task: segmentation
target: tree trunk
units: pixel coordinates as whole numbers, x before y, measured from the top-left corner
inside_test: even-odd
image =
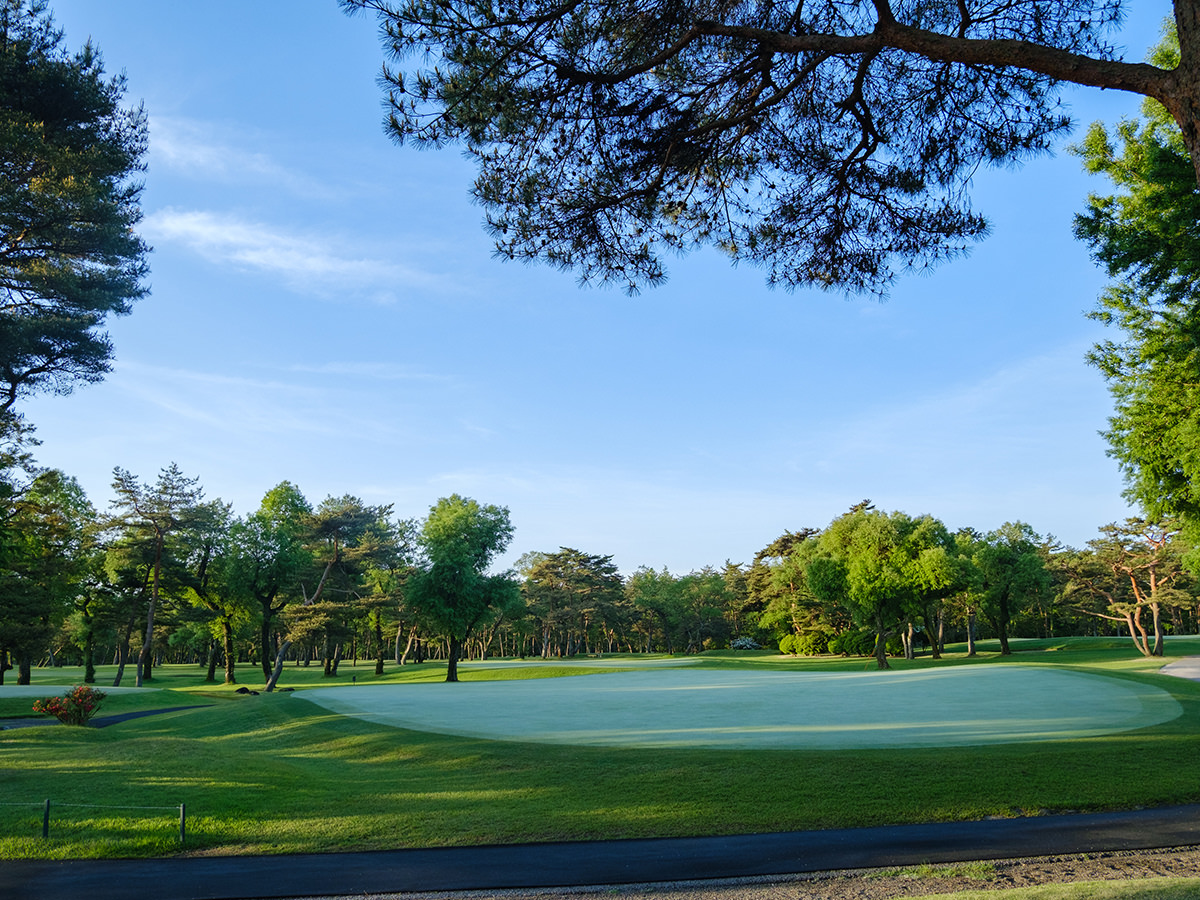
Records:
[[[886,642],[887,634],[882,616],[878,616],[876,624],[876,635],[877,639],[874,653],[877,664],[877,669],[883,670],[891,668],[890,664],[887,659],[886,650]]]
[[[223,646],[225,657],[225,684],[236,684],[235,670],[236,658],[234,646],[234,638],[232,624],[228,618],[222,618]]]
[[[279,650],[276,656],[272,672],[268,678],[264,690],[268,693],[273,692],[281,674],[284,662],[285,656],[292,644],[291,640],[284,640],[280,646]]]
[[[31,685],[31,673],[32,663],[30,654],[26,652],[22,652],[17,658],[18,665],[17,668],[18,674],[17,685]]]
[[[414,650],[415,645],[417,649],[417,657],[416,662],[420,662],[419,653],[419,642],[416,637],[417,633],[417,627],[415,624],[410,630],[406,645],[402,654],[398,656],[397,663],[402,666],[405,665],[410,653]]]
[[[139,655],[136,682],[137,687],[143,686],[143,682],[153,679],[151,673],[154,637],[154,622],[159,590],[161,571],[161,559],[163,550],[164,538],[163,534],[158,534],[156,540],[150,600],[147,615],[147,624],[144,642]]]
[[[117,669],[112,687],[120,687],[128,656],[128,633],[126,632],[122,641],[118,645],[117,652],[118,658]]]
[[[210,638],[208,647],[207,666],[207,670],[205,680],[206,683],[215,683],[216,679],[215,674],[217,662],[217,644],[215,639]]]
[[[269,602],[264,604],[260,602],[263,613],[260,631],[261,666],[265,680],[269,680],[271,673],[271,661],[272,657],[271,646],[272,617],[271,606]]]
[[[1137,607],[1135,611],[1126,612],[1125,617],[1132,641],[1143,656],[1150,657],[1152,654],[1147,635],[1140,618],[1141,608]]]
[[[95,637],[93,625],[90,617],[86,617],[84,621],[85,629],[83,653],[84,669],[84,684],[94,684],[96,680],[95,665]]]
[[[1008,642],[1006,627],[1002,626],[997,628],[1001,650],[1001,656],[1007,656],[1011,655],[1011,649]]]
[[[975,643],[976,621],[976,613],[974,609],[968,610],[968,629],[967,633],[968,653],[968,657],[975,657],[977,654]]]
[[[1155,641],[1153,651],[1153,655],[1159,657],[1164,656],[1164,632],[1161,617],[1161,611],[1159,602],[1153,602],[1149,605],[1153,616],[1153,625]]]
[[[458,682],[457,666],[461,652],[461,642],[457,637],[451,636],[449,644],[449,649],[447,657],[448,662],[447,669],[446,682]]]
[[[376,610],[374,625],[374,632],[376,647],[375,669],[374,674],[381,677],[384,673],[384,645],[382,629],[382,619],[380,611]]]

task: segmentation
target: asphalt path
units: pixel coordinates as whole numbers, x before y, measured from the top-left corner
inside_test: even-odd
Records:
[[[92,718],[88,724],[90,727],[103,728],[129,720],[183,710],[201,708],[206,705],[183,706],[137,711]],[[62,724],[55,719],[43,717],[35,718],[9,719],[0,719],[0,730],[58,725]]]
[[[794,875],[814,872],[1200,845],[1200,804],[1136,811],[718,837],[585,842],[256,857],[208,857],[137,860],[3,861],[0,865],[0,897],[45,900],[148,900],[240,900],[416,892],[571,887]]]

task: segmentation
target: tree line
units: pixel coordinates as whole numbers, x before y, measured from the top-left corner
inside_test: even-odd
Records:
[[[315,504],[287,480],[266,492],[257,510],[240,516],[221,500],[206,500],[201,486],[172,463],[147,482],[118,467],[109,510],[99,514],[75,479],[59,471],[39,469],[25,456],[7,469],[0,509],[0,674],[15,668],[18,683],[29,683],[33,665],[80,664],[91,684],[100,664],[116,665],[113,684],[146,685],[164,662],[204,666],[209,681],[260,680],[273,690],[288,666],[316,666],[332,678],[345,660],[369,662],[382,675],[386,659],[402,665],[438,658],[447,662],[447,680],[457,680],[458,660],[491,656],[557,658],[614,653],[696,653],[714,649],[767,647],[789,653],[873,656],[886,669],[889,656],[941,655],[947,642],[994,638],[1008,655],[1010,637],[1124,633],[1146,655],[1161,655],[1166,634],[1197,632],[1198,587],[1189,565],[1195,554],[1175,524],[1136,519],[1109,525],[1083,549],[1065,547],[1019,522],[988,532],[949,529],[934,517],[879,511],[865,500],[823,527],[784,532],[745,564],[730,562],[682,574],[645,567],[622,576],[610,556],[568,548],[522,555],[513,571],[489,571],[514,536],[508,510],[455,495],[437,501],[423,520],[400,518],[390,505],[371,505],[354,496],[330,496]]]
[[[196,661],[234,681],[238,665],[254,665],[272,688],[288,662],[336,673],[341,660],[446,657],[451,680],[461,655],[563,656],[620,650],[677,652],[778,643],[788,653],[865,653],[886,667],[889,653],[941,652],[945,640],[1019,636],[1125,632],[1145,655],[1161,654],[1166,633],[1196,631],[1195,548],[1200,542],[1200,497],[1197,493],[1197,190],[1200,155],[1200,3],[1180,0],[1148,64],[1119,61],[1105,38],[1121,19],[1121,2],[1026,0],[714,7],[663,0],[631,17],[623,4],[493,8],[445,0],[342,0],[378,13],[390,45],[388,130],[399,140],[460,141],[481,163],[476,189],[503,254],[573,267],[583,278],[637,285],[662,281],[661,252],[707,243],[766,267],[770,283],[884,291],[898,267],[924,267],[954,255],[986,229],[964,199],[967,180],[981,162],[1008,163],[1045,149],[1068,125],[1055,100],[1064,81],[1144,94],[1143,118],[1091,130],[1078,150],[1089,170],[1108,176],[1119,193],[1091,198],[1075,230],[1114,279],[1092,316],[1118,330],[1088,356],[1108,381],[1116,405],[1106,437],[1143,518],[1108,525],[1080,551],[1015,522],[985,534],[860,503],[824,527],[785,532],[750,561],[680,574],[643,568],[623,578],[608,557],[569,548],[523,556],[516,572],[488,574],[513,537],[507,511],[455,495],[438,501],[420,522],[345,495],[315,505],[287,481],[268,491],[258,511],[241,518],[172,465],[150,483],[116,469],[112,509],[100,516],[72,477],[32,463],[30,429],[15,407],[20,398],[102,379],[113,355],[103,324],[146,296],[146,245],[136,236],[147,134],[144,110],[124,105],[124,78],[107,76],[94,46],[68,53],[44,0],[0,0],[0,337],[0,679],[11,664],[25,682],[35,661],[79,661],[92,681],[98,659],[144,683],[162,661]]]

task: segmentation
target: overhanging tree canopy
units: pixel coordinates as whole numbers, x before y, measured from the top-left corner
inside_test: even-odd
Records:
[[[474,193],[486,208],[500,256],[543,260],[579,271],[582,280],[615,281],[631,289],[663,280],[662,253],[708,243],[767,269],[771,283],[881,290],[901,267],[925,267],[959,252],[987,229],[964,196],[968,180],[981,164],[1010,162],[1046,149],[1070,123],[1057,104],[1057,85],[1066,82],[1137,92],[1158,99],[1180,125],[1192,160],[1200,168],[1200,1],[1175,0],[1181,57],[1175,69],[1118,60],[1104,37],[1118,25],[1125,5],[1118,0],[799,0],[788,3],[729,3],[710,0],[382,0],[342,0],[344,8],[377,11],[394,68],[384,68],[391,110],[387,126],[394,139],[434,145],[460,140],[480,163]]]
[[[1089,171],[1107,176],[1119,193],[1089,198],[1087,211],[1076,218],[1076,232],[1115,280],[1102,294],[1092,318],[1118,329],[1118,337],[1099,342],[1088,357],[1107,379],[1116,406],[1105,437],[1127,480],[1126,495],[1153,519],[1177,516],[1191,534],[1200,535],[1200,238],[1200,196],[1183,134],[1162,104],[1147,99],[1141,119],[1121,121],[1112,133],[1097,123],[1077,149]],[[1175,34],[1169,31],[1151,58],[1168,68],[1180,57]]]

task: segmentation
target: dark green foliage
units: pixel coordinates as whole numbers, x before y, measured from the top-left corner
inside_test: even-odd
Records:
[[[875,653],[876,639],[875,631],[868,629],[852,629],[834,637],[829,641],[828,652],[835,654],[866,657]]]
[[[1002,655],[1010,655],[1008,635],[1010,621],[1016,612],[1032,603],[1035,597],[1046,594],[1051,586],[1050,574],[1046,567],[1041,537],[1026,523],[1009,523],[979,539],[970,547],[971,589],[979,610],[992,627],[1000,642]]]
[[[440,500],[433,506],[420,531],[418,541],[428,563],[409,576],[405,589],[406,600],[435,631],[448,636],[450,646],[446,681],[457,681],[457,663],[464,643],[489,614],[520,605],[519,585],[509,572],[490,576],[486,571],[492,560],[508,546],[513,532],[507,508],[492,505],[480,506],[476,501],[456,495]]]
[[[537,560],[529,567],[522,587],[529,615],[537,622],[540,635],[540,656],[547,657],[555,652],[570,655],[601,642],[602,638],[624,624],[627,612],[623,581],[611,557],[588,554],[565,546],[555,553],[539,554]]]
[[[105,79],[99,52],[89,44],[73,55],[61,47],[62,37],[41,0],[0,0],[0,221],[0,412],[9,410],[20,395],[36,390],[69,391],[75,382],[96,382],[108,371],[112,348],[102,329],[106,316],[128,313],[133,302],[145,295],[146,247],[133,230],[140,218],[141,184],[132,178],[140,171],[148,137],[143,110],[122,108],[124,78]]]
[[[1089,198],[1087,212],[1076,217],[1076,232],[1113,279],[1091,317],[1117,330],[1120,336],[1099,342],[1087,357],[1106,378],[1116,407],[1105,435],[1127,481],[1126,496],[1152,518],[1179,517],[1190,532],[1200,529],[1200,234],[1200,197],[1191,160],[1179,127],[1161,104],[1147,100],[1141,120],[1121,121],[1112,135],[1097,122],[1077,149],[1090,172],[1106,175],[1119,193]],[[1152,57],[1157,65],[1170,66],[1180,61],[1179,42],[1171,27]]]
[[[55,469],[41,472],[28,486],[6,504],[0,550],[0,652],[12,653],[19,665],[18,683],[28,684],[31,661],[45,651],[51,636],[71,611],[74,600],[82,594],[89,564],[85,532],[96,516],[79,483]]]
[[[830,651],[831,637],[824,632],[814,631],[795,637],[793,645],[795,655],[810,656],[820,655]]]
[[[964,196],[968,181],[981,164],[1006,164],[1046,150],[1069,124],[1056,100],[1060,80],[1151,92],[1168,90],[1166,74],[1144,67],[1100,63],[1112,55],[1103,37],[1121,18],[1119,2],[1008,0],[873,3],[733,4],[701,0],[599,0],[585,4],[511,0],[497,4],[460,0],[341,0],[346,9],[375,9],[384,25],[391,66],[385,72],[390,108],[387,129],[396,140],[436,146],[460,141],[480,164],[475,189],[502,257],[542,260],[578,271],[583,281],[616,281],[631,290],[663,280],[662,254],[707,244],[767,269],[770,283],[880,291],[900,268],[926,268],[958,253],[987,230]]]
[[[875,654],[878,668],[887,669],[888,638],[951,590],[960,573],[951,562],[955,551],[953,540],[941,522],[929,516],[912,517],[901,512],[883,513],[864,501],[833,521],[817,540],[815,554],[805,569],[810,590],[824,603],[845,605],[858,628],[872,628],[875,635]]]

